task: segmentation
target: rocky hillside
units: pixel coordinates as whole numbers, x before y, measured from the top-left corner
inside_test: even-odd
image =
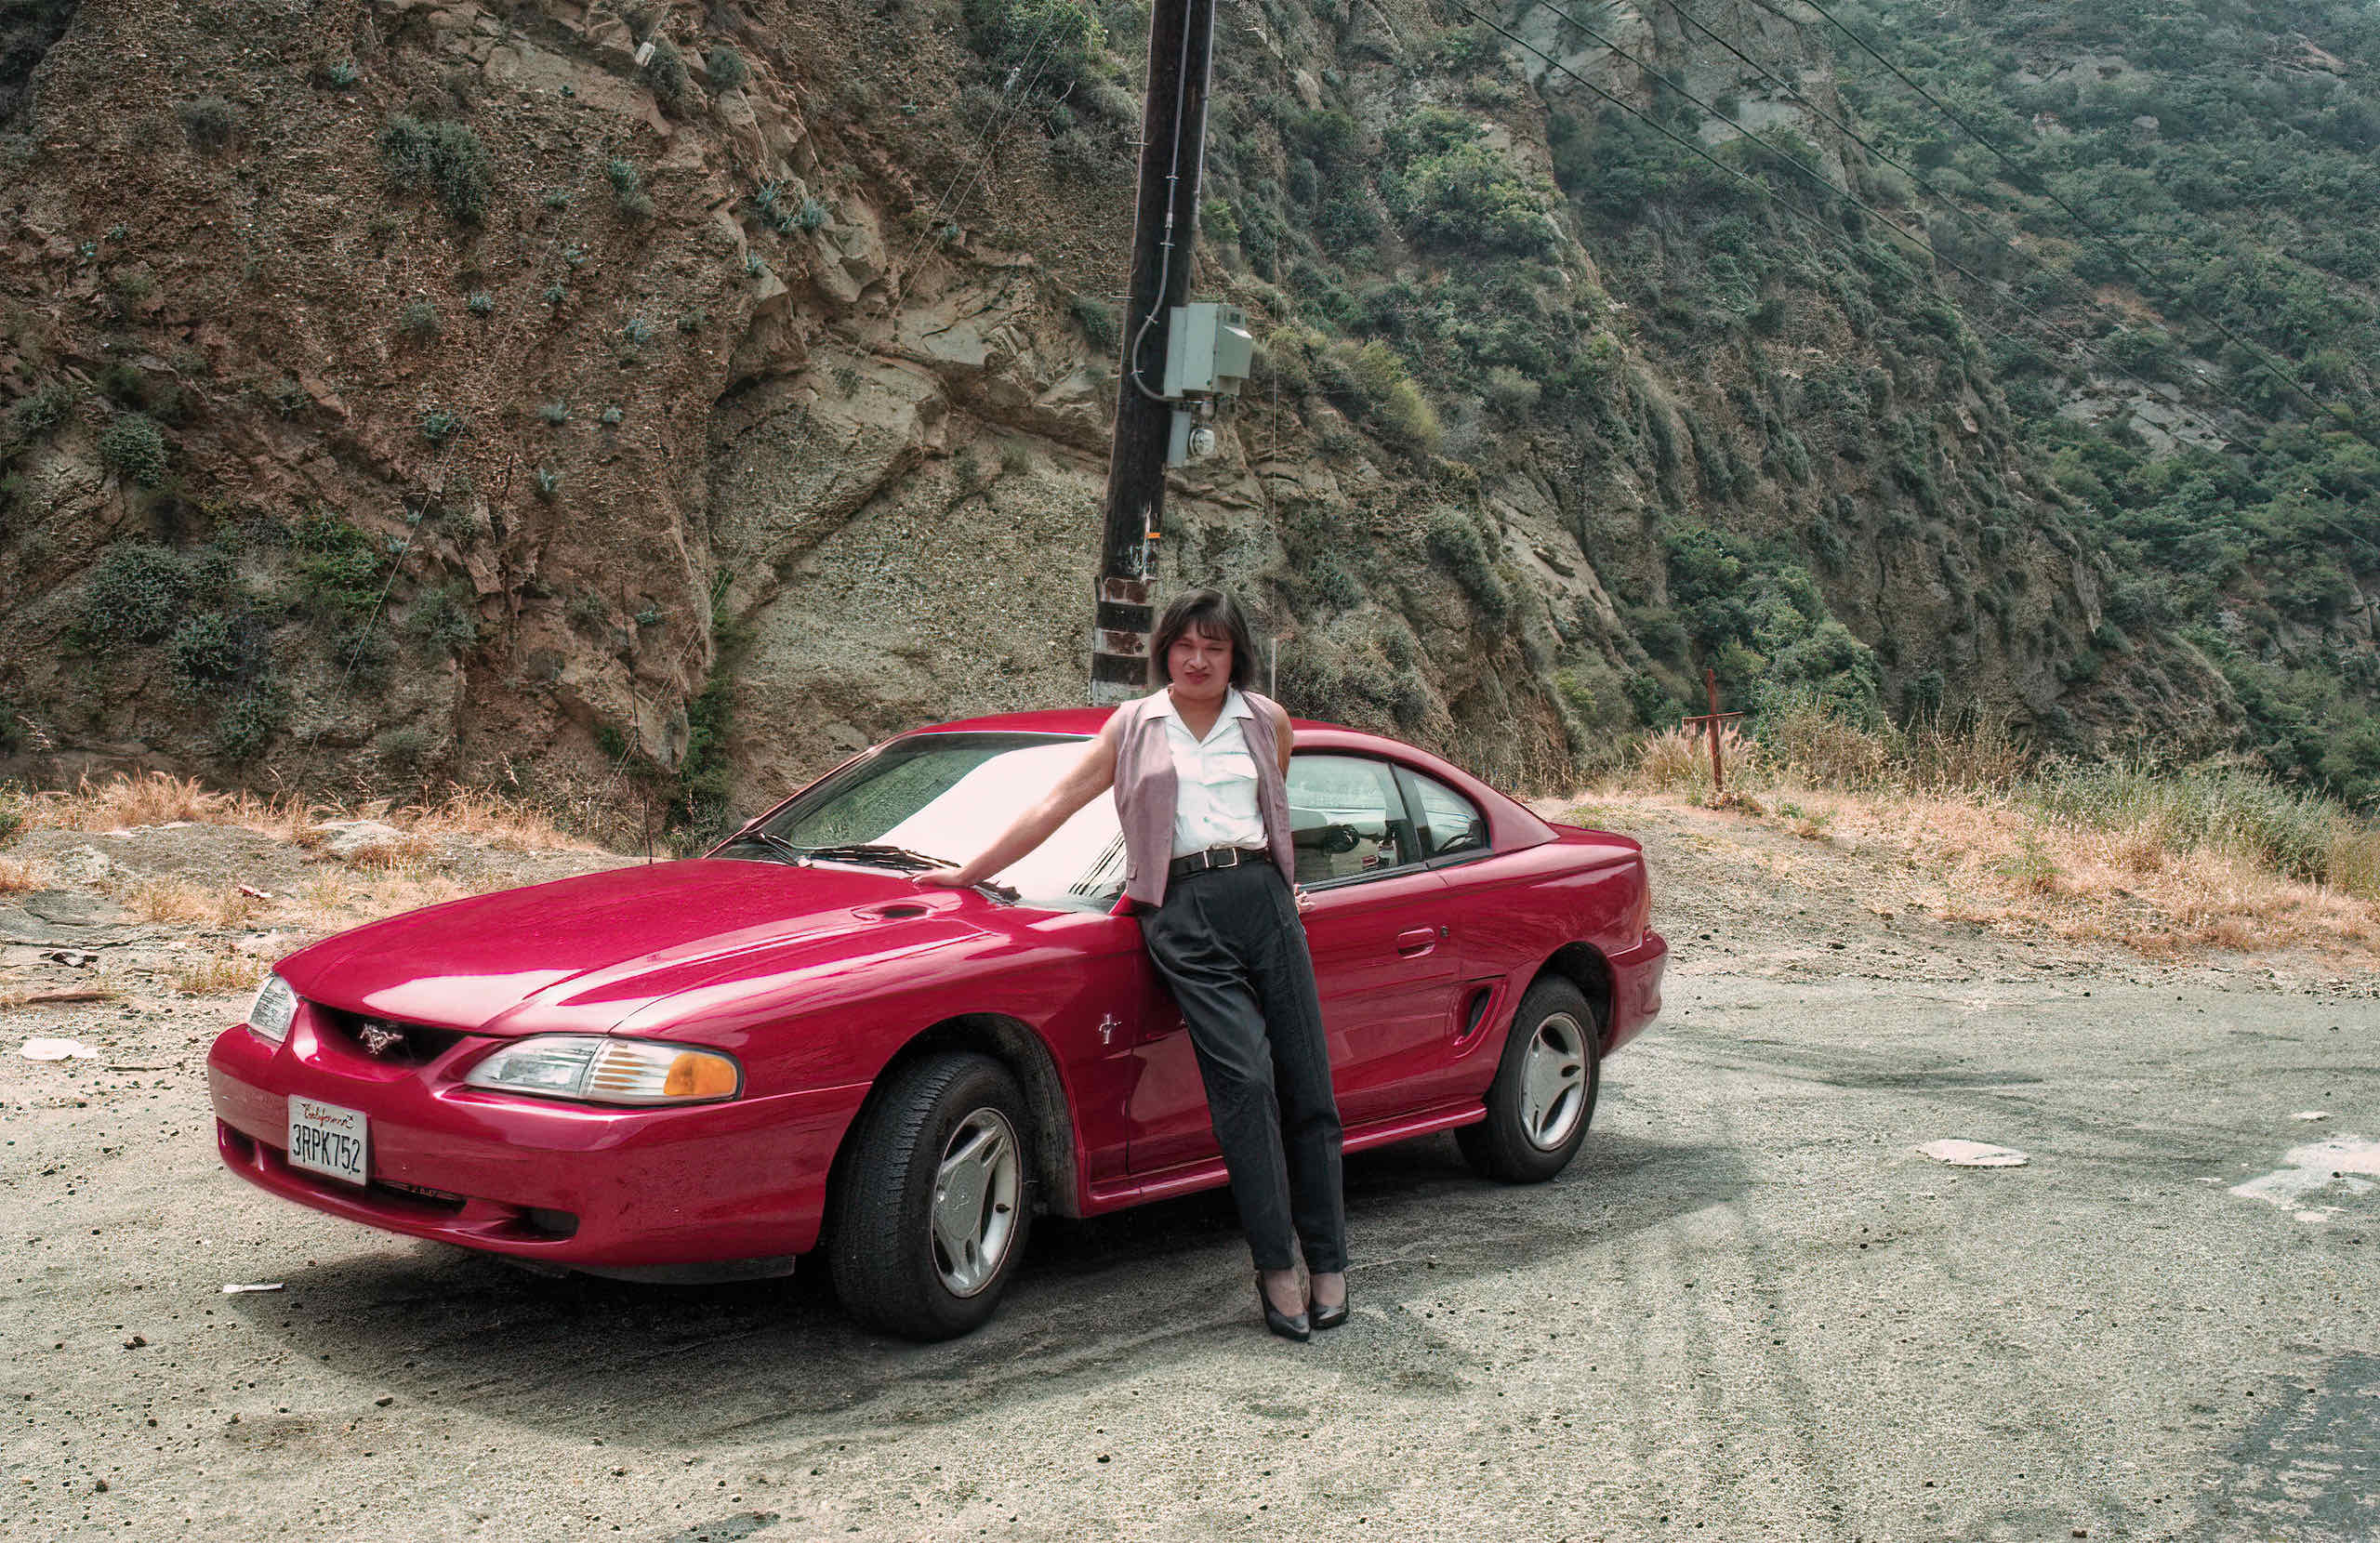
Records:
[[[699,828],[890,731],[938,716],[1079,701],[1125,261],[1144,11],[1125,0],[760,0],[747,4],[29,0],[0,40],[0,774],[52,778],[98,762],[196,768],[224,780],[392,792],[446,776],[597,798]],[[1736,706],[1815,692],[1861,716],[1982,705],[2047,741],[2220,748],[2242,731],[2236,693],[2175,613],[2111,624],[2128,558],[2037,432],[2070,403],[2011,396],[2001,334],[1937,268],[1924,213],[1831,118],[1848,113],[1827,35],[1751,0],[1621,3],[1576,26],[1534,3],[1497,10],[1523,44],[1420,0],[1227,7],[1218,57],[1198,287],[1257,317],[1261,368],[1210,459],[1177,482],[1160,550],[1162,583],[1232,582],[1280,641],[1279,692],[1298,712],[1395,729],[1514,782],[1544,782],[1675,710],[1712,664]],[[1892,218],[1815,189],[1800,159]]]

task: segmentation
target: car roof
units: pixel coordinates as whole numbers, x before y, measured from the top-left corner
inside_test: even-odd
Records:
[[[1449,783],[1483,805],[1489,820],[1491,843],[1499,851],[1511,851],[1556,839],[1554,829],[1516,800],[1434,753],[1385,735],[1334,723],[1291,718],[1299,748],[1385,755]],[[897,737],[946,732],[1001,732],[1091,736],[1096,734],[1114,711],[1114,707],[1074,707],[1000,714],[922,726]]]

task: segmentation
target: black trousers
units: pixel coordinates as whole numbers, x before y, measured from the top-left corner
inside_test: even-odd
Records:
[[[1290,887],[1271,861],[1260,859],[1170,880],[1163,904],[1139,917],[1145,945],[1184,1016],[1239,1214],[1259,1270],[1292,1269],[1300,1243],[1309,1271],[1330,1273],[1346,1268],[1341,1133],[1314,970]]]

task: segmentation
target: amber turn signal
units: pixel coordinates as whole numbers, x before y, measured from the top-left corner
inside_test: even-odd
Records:
[[[691,1050],[675,1056],[666,1075],[663,1091],[666,1097],[704,1099],[730,1097],[736,1091],[739,1079],[735,1064],[723,1057]]]

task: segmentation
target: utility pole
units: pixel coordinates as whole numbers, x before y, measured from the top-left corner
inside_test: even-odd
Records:
[[[1186,300],[1193,270],[1216,0],[1153,0],[1132,259],[1095,606],[1091,672],[1091,698],[1096,706],[1122,702],[1145,691],[1153,619],[1153,552],[1162,509],[1173,405],[1157,398],[1163,385],[1168,312]]]

